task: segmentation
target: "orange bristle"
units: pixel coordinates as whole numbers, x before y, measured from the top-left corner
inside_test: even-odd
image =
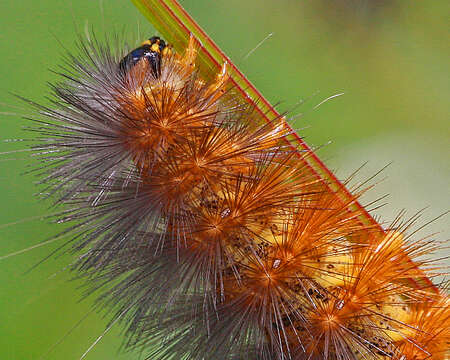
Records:
[[[396,346],[398,346],[402,355],[401,359],[414,360],[447,360],[450,356],[450,300],[445,293],[438,301],[430,301],[414,304],[410,308],[407,318],[405,320],[405,333],[403,338],[396,342]]]

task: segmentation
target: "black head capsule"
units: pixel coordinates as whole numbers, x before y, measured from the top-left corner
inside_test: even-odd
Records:
[[[161,59],[163,55],[167,55],[170,51],[170,47],[166,45],[165,41],[156,36],[149,39],[141,44],[141,46],[135,49],[128,54],[120,61],[119,65],[119,69],[124,73],[136,65],[140,60],[144,58],[148,61],[153,73],[157,77],[161,76],[160,75]]]

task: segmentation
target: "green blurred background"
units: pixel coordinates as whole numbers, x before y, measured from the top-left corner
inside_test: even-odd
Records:
[[[368,1],[230,0],[226,1],[186,0],[181,3],[272,103],[280,103],[278,109],[295,117],[295,125],[310,145],[320,147],[319,156],[343,178],[367,161],[357,180],[364,180],[388,163],[393,162],[375,181],[383,180],[366,198],[366,202],[389,193],[388,205],[374,212],[385,220],[391,219],[404,207],[411,216],[416,210],[429,206],[422,219],[421,224],[448,210],[450,169],[449,154],[449,72],[448,19],[450,6],[448,1]],[[92,299],[83,299],[79,281],[69,281],[71,276],[65,268],[72,260],[67,256],[53,257],[29,273],[24,273],[62,242],[57,242],[14,256],[4,256],[40,243],[61,230],[57,225],[33,218],[50,213],[48,202],[39,202],[33,195],[37,190],[35,176],[23,174],[31,163],[27,153],[2,154],[8,151],[24,149],[26,142],[1,142],[0,149],[0,359],[38,359],[61,340],[45,359],[78,359],[103,331],[107,320],[95,313],[89,313]],[[28,123],[16,114],[26,114],[31,111],[9,93],[14,93],[46,104],[47,84],[57,78],[49,69],[57,69],[64,48],[73,49],[77,34],[91,28],[97,33],[126,32],[130,39],[151,36],[155,32],[127,0],[25,1],[2,0],[0,4],[0,140],[32,137],[21,128]],[[114,327],[88,355],[87,360],[137,359],[139,355],[118,353],[121,341],[119,327]],[[437,237],[443,240],[449,237],[448,217],[432,223],[422,233],[441,232]],[[270,33],[274,34],[246,59],[245,55]],[[315,108],[323,99],[341,92],[346,94]],[[79,326],[70,331],[83,318]]]

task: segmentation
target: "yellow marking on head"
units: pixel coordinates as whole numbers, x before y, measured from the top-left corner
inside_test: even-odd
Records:
[[[147,40],[143,42],[142,41],[141,46],[148,45],[152,45],[151,41],[149,40]]]
[[[160,53],[160,51],[159,44],[157,43],[153,43],[155,44],[151,45],[151,50],[155,52]]]

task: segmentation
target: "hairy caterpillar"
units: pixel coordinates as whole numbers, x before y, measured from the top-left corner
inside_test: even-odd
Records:
[[[227,212],[225,211],[224,215]],[[275,260],[279,260],[279,259],[275,259]],[[226,209],[225,209],[226,210]],[[226,287],[226,286],[225,287]]]
[[[375,226],[361,224],[358,211],[350,210],[357,197],[345,202],[321,180],[316,179],[299,159],[311,155],[286,146],[284,140],[291,133],[283,117],[262,126],[253,120],[253,109],[237,101],[229,84],[226,63],[213,81],[206,82],[195,73],[196,44],[193,36],[183,55],[172,52],[159,38],[154,37],[120,61],[109,52],[109,47],[94,42],[83,45],[84,56],[73,59],[73,76],[54,90],[59,102],[59,109],[41,108],[40,114],[54,121],[41,124],[37,130],[47,137],[40,147],[44,164],[44,183],[48,183],[50,194],[71,207],[58,220],[77,223],[69,229],[74,251],[83,252],[74,266],[86,277],[93,290],[104,288],[101,303],[116,310],[115,319],[127,319],[128,346],[147,346],[153,359],[188,358],[323,359],[412,358],[418,347],[426,356],[445,359],[448,339],[445,311],[439,318],[443,325],[422,324],[433,329],[432,340],[417,341],[423,331],[406,319],[414,309],[442,309],[443,297],[423,279],[429,265],[418,258],[435,248],[429,241],[404,241],[399,224],[387,235]]]

